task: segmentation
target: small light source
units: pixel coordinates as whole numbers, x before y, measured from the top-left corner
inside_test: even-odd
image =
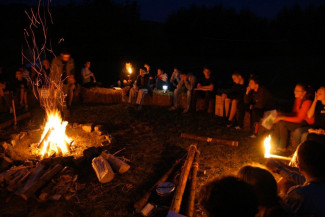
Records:
[[[132,74],[132,68],[130,66],[128,69],[129,74]]]
[[[165,94],[168,89],[168,85],[163,85],[163,87],[162,85],[163,89],[164,92]]]

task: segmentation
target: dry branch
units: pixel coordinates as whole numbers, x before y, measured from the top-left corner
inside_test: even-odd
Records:
[[[215,138],[206,137],[198,136],[191,134],[181,133],[181,138],[191,139],[193,140],[205,142],[212,143],[224,144],[225,145],[238,147],[238,141],[234,140],[219,139]]]
[[[148,200],[150,197],[152,190],[158,185],[166,181],[171,174],[174,170],[177,165],[181,162],[182,158],[180,159],[178,159],[171,167],[156,183],[144,194],[142,198],[140,198],[134,205],[134,209],[135,207],[136,212],[140,213],[142,209],[146,204]]]
[[[180,213],[179,212],[181,205],[183,194],[185,190],[186,185],[189,174],[193,161],[195,154],[197,150],[196,145],[194,145],[192,144],[189,149],[186,161],[184,163],[182,170],[176,190],[172,203],[170,207],[170,210],[176,213]]]
[[[197,175],[199,164],[199,160],[200,152],[198,151],[196,151],[196,153],[194,161],[192,167],[192,176],[190,192],[189,197],[187,209],[187,216],[189,217],[193,217],[194,213],[194,209],[195,195],[197,180]]]

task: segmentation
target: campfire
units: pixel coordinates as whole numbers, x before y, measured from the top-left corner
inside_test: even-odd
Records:
[[[278,159],[283,160],[291,161],[291,158],[290,157],[286,157],[272,154],[270,153],[271,149],[271,137],[269,134],[269,136],[265,138],[264,143],[264,150],[265,148],[264,157],[267,158],[274,158]]]
[[[55,111],[51,111],[47,112],[47,121],[45,125],[43,133],[39,144],[38,147],[40,151],[40,155],[44,158],[51,156],[54,154],[59,155],[63,155],[63,156],[69,153],[70,151],[70,146],[73,140],[68,137],[65,132],[68,122],[62,120],[60,112],[57,110],[53,110]]]

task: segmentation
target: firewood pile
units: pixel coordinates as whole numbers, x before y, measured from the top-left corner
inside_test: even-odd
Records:
[[[122,101],[123,91],[120,89],[113,89],[105,88],[95,87],[93,88],[83,88],[81,92],[82,98],[84,103],[95,103],[108,104],[121,103]]]
[[[122,160],[106,151],[111,143],[111,136],[104,131],[102,125],[84,124],[77,124],[75,123],[70,125],[70,130],[79,136],[84,134],[89,137],[83,140],[77,137],[77,146],[82,140],[85,145],[79,149],[80,154],[72,153],[68,156],[53,155],[43,159],[32,155],[21,156],[19,152],[25,152],[36,147],[38,143],[34,143],[23,148],[21,144],[23,139],[27,138],[28,143],[34,137],[29,135],[34,132],[24,132],[12,135],[10,141],[3,142],[0,146],[0,187],[11,195],[8,199],[15,195],[27,200],[34,198],[40,202],[51,200],[69,200],[73,197],[80,191],[85,188],[86,184],[78,182],[78,171],[86,165],[91,169],[90,164],[100,183],[105,183],[110,181],[114,178],[115,173],[122,174],[129,170],[130,166]],[[73,146],[72,150],[78,149]],[[40,130],[37,129],[38,135]]]

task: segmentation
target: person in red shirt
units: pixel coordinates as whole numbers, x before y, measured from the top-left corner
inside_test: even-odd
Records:
[[[312,103],[312,100],[310,100],[311,94],[310,89],[307,85],[301,84],[296,84],[294,91],[295,99],[293,109],[291,114],[285,115],[281,115],[276,118],[274,122],[275,124],[273,128],[273,134],[272,138],[277,146],[277,150],[281,152],[287,152],[288,133],[300,127],[313,124],[314,122],[314,117],[308,118],[307,113]]]

